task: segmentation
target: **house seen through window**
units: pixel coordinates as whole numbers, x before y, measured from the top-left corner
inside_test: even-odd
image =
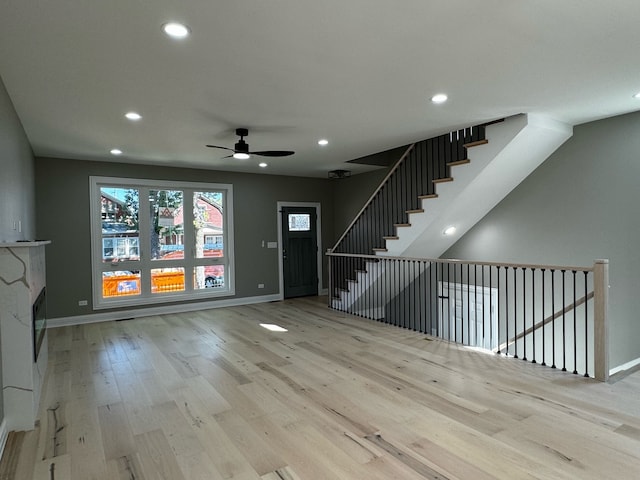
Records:
[[[92,203],[93,289],[96,308],[211,296],[233,294],[233,268],[231,216],[232,192],[231,185],[163,182],[99,177],[91,177]]]

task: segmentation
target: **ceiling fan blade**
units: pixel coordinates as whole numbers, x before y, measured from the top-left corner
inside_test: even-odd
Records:
[[[282,157],[292,155],[296,152],[290,151],[283,151],[273,150],[271,151],[267,151],[249,152],[250,154],[255,155],[270,157]]]
[[[235,152],[236,151],[232,149],[227,147],[212,145],[206,145],[206,147],[213,148],[223,149]]]

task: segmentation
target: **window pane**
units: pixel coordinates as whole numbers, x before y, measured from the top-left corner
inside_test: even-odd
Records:
[[[140,295],[140,271],[110,271],[102,273],[102,286],[103,298],[108,298],[125,296]]]
[[[164,269],[151,269],[151,281],[152,285],[151,289],[152,293],[159,293],[175,291],[185,291],[184,280],[184,268],[166,268]]]
[[[220,257],[224,256],[224,247],[223,243],[224,227],[223,203],[224,199],[222,192],[194,192],[193,205],[194,203],[194,221],[196,240],[196,258]]]
[[[149,193],[151,229],[150,235],[151,251],[151,260],[184,259],[184,236],[183,191],[161,190],[150,190]]]
[[[310,231],[310,214],[288,214],[288,219],[289,231]]]
[[[100,191],[102,232],[102,262],[107,263],[129,260],[139,260],[139,247],[138,243],[139,233],[138,219],[139,191],[135,189],[112,187],[102,187]]]
[[[206,266],[197,266],[194,270],[194,289],[215,288],[220,288],[224,287],[224,265],[208,265]]]

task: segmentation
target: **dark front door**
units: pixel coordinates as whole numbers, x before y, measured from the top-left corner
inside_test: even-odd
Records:
[[[316,211],[315,207],[282,207],[282,236],[284,297],[288,298],[318,294],[317,250]]]

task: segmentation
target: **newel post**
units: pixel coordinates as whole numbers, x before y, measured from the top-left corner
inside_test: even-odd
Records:
[[[594,265],[594,353],[595,378],[600,381],[606,382],[609,378],[609,321],[608,317],[609,303],[609,261],[605,259],[597,260]]]

